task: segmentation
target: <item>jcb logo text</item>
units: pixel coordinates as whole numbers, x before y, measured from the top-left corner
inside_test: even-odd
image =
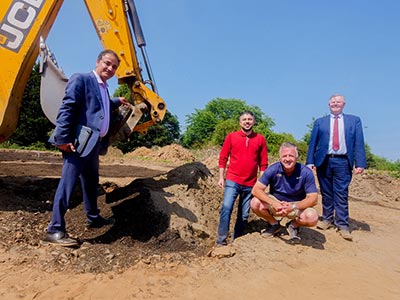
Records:
[[[18,1],[14,0],[10,6],[10,7],[3,19],[0,23],[0,46],[1,46],[15,52],[18,52],[30,30],[42,7],[45,0],[20,0]]]

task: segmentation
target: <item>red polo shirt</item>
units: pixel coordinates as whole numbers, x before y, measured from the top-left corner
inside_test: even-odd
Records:
[[[241,130],[228,134],[222,147],[219,158],[219,168],[226,168],[229,158],[229,164],[225,179],[233,181],[238,184],[246,186],[253,186],[256,182],[258,173],[258,169],[262,171],[266,170],[268,163],[268,152],[265,138],[260,134],[253,132],[248,136]]]

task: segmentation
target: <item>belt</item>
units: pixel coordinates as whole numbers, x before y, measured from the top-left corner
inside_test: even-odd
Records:
[[[347,155],[345,154],[327,154],[327,157],[332,158],[346,158],[347,160]]]

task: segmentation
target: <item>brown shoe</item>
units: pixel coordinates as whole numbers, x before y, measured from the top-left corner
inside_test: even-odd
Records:
[[[220,258],[231,257],[235,255],[235,251],[232,247],[231,245],[224,245],[218,244],[214,246],[207,254],[208,257],[213,257]]]
[[[340,230],[339,231],[339,232],[342,238],[348,241],[353,241],[352,235],[351,234],[349,230],[342,229]]]
[[[325,220],[323,221],[318,221],[316,228],[317,226],[317,228],[322,230],[326,230],[334,226],[333,225],[333,224]]]

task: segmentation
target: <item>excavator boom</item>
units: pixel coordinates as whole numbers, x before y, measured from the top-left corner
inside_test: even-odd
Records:
[[[26,84],[39,53],[39,42],[40,36],[46,38],[51,27],[58,13],[63,1],[47,1],[43,0],[19,1],[15,0],[11,1],[2,0],[0,3],[0,59],[3,69],[0,73],[0,142],[2,142],[11,136],[16,127],[22,98]]]
[[[63,0],[1,0],[0,5],[0,58],[2,62],[8,61],[0,75],[0,143],[11,136],[17,124],[20,106],[25,87],[33,66],[39,54],[39,48],[44,51],[43,41],[47,36],[62,5]],[[146,132],[149,126],[159,123],[163,120],[166,110],[165,102],[156,93],[154,81],[143,79],[136,52],[136,48],[132,38],[132,30],[139,41],[137,46],[143,51],[142,33],[133,0],[84,0],[85,4],[89,13],[99,38],[104,48],[112,49],[119,55],[121,62],[116,74],[119,84],[127,84],[132,93],[132,108],[125,119],[128,131],[125,127],[124,134],[125,139],[133,131]],[[52,104],[41,100],[44,112],[54,124],[55,112],[61,101],[59,98],[63,91],[42,90],[41,95],[48,99],[54,99],[54,94],[58,97]],[[46,87],[53,89],[57,86],[64,88],[67,79],[60,72],[56,72],[61,84],[42,84],[41,88]],[[139,119],[146,112],[150,116],[149,120],[137,126]],[[56,80],[50,76],[54,73],[48,71],[45,80]],[[148,67],[147,57],[144,56],[146,68]],[[151,85],[151,90],[146,86],[147,82]],[[132,29],[132,25],[138,27]],[[149,78],[152,74],[148,72]],[[41,66],[46,70],[46,66]]]

